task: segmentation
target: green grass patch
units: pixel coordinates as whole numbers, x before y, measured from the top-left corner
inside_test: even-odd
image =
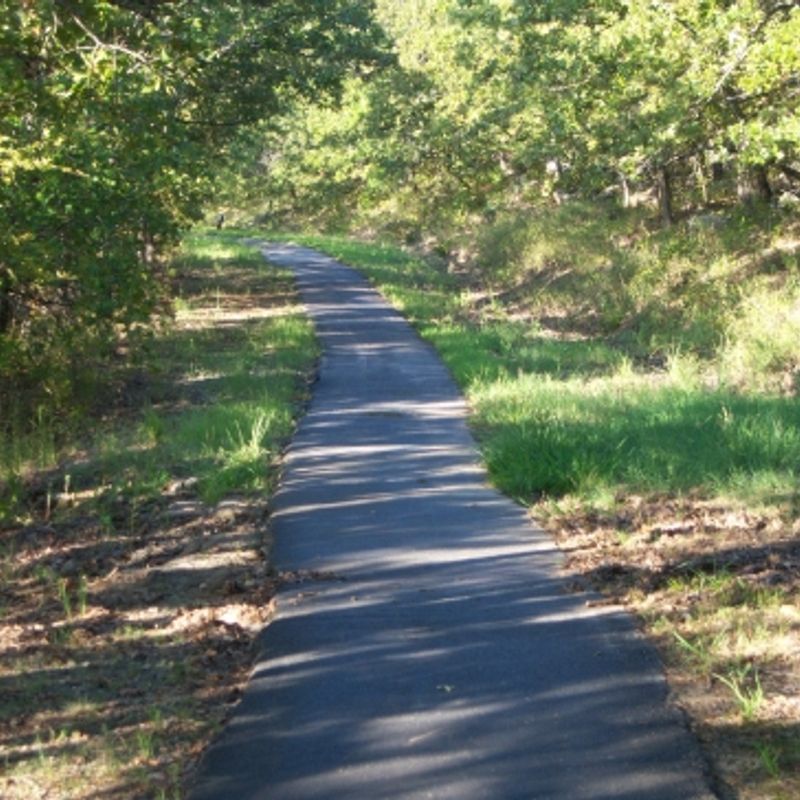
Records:
[[[190,767],[222,724],[252,667],[254,637],[269,620],[271,592],[266,517],[280,454],[305,403],[319,350],[313,329],[298,307],[291,273],[267,263],[257,250],[243,246],[236,231],[191,234],[172,264],[176,311],[123,342],[127,357],[108,374],[109,400],[93,415],[86,415],[68,438],[62,429],[49,454],[26,441],[6,441],[0,478],[0,724],[8,734],[0,745],[0,796],[22,800],[32,796],[86,797],[180,797]]]
[[[465,392],[474,412],[472,419],[494,482],[507,493],[525,502],[571,494],[589,501],[618,492],[701,492],[708,495],[728,495],[793,511],[800,491],[800,406],[794,398],[765,394],[744,394],[725,388],[708,388],[707,376],[693,358],[674,356],[660,370],[635,366],[639,354],[603,337],[563,340],[543,333],[536,324],[510,321],[495,306],[489,314],[469,314],[467,291],[440,267],[391,246],[319,236],[291,236],[362,269],[437,348]]]
[[[154,497],[170,478],[193,478],[198,482],[202,499],[212,504],[228,493],[270,489],[269,464],[292,431],[295,409],[305,390],[305,377],[318,352],[312,326],[296,306],[276,306],[293,292],[290,273],[267,265],[260,253],[241,244],[237,232],[192,233],[171,267],[181,277],[174,319],[137,339],[137,349],[132,355],[134,368],[128,366],[108,379],[118,381],[120,405],[136,407],[135,414],[119,413],[88,436],[84,432],[93,423],[82,419],[73,437],[61,438],[60,447],[46,425],[32,434],[6,437],[0,450],[0,521],[25,510],[25,478],[69,460],[72,453],[88,446],[93,455],[47,478],[52,492],[97,490],[99,499],[122,492],[128,499]]]

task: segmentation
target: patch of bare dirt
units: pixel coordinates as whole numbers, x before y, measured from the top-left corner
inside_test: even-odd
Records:
[[[800,797],[800,524],[786,522],[776,514],[760,513],[693,496],[620,496],[613,511],[541,506],[536,515],[554,535],[566,555],[570,586],[595,590],[608,601],[625,605],[637,614],[646,633],[657,643],[667,666],[667,676],[676,701],[684,708],[710,759],[723,796],[754,800]]]
[[[270,575],[264,552],[268,543],[266,503],[254,499],[229,501],[210,509],[189,493],[165,494],[161,501],[137,513],[124,534],[110,535],[98,518],[78,510],[50,523],[3,530],[3,542],[15,542],[15,580],[3,582],[0,630],[0,711],[2,715],[0,795],[10,798],[65,797],[138,797],[178,791],[183,778],[238,698],[253,662],[255,638],[270,618],[276,578]],[[91,765],[92,795],[82,783],[82,774]]]

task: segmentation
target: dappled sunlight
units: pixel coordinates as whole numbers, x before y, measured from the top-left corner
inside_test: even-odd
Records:
[[[704,796],[697,756],[678,715],[666,702],[666,689],[656,657],[621,610],[564,590],[561,555],[550,539],[530,524],[526,512],[489,487],[466,423],[466,405],[436,356],[352,271],[302,249],[266,246],[265,254],[296,269],[307,311],[316,320],[325,351],[311,404],[284,459],[282,483],[274,499],[272,558],[277,569],[299,578],[281,583],[275,617],[263,636],[263,650],[237,714],[205,758],[191,797],[197,800],[230,796],[261,798],[455,798],[664,798]]]
[[[4,581],[0,625],[0,750],[4,762],[0,795],[21,800],[51,796],[103,798],[178,796],[186,767],[192,764],[237,699],[253,660],[253,640],[272,615],[271,597],[279,577],[268,575],[265,491],[274,483],[276,457],[289,434],[315,357],[312,327],[298,315],[287,273],[267,266],[259,253],[249,255],[219,236],[216,250],[231,254],[230,274],[186,256],[179,266],[180,307],[177,323],[156,329],[117,406],[110,405],[79,453],[49,473],[35,473],[24,497],[26,520],[0,529],[0,576]]]
[[[675,753],[675,719],[652,712],[650,694],[664,695],[663,682],[652,662],[625,662],[624,649],[642,643],[616,611],[590,611],[580,600],[564,595],[556,583],[531,602],[529,587],[488,585],[489,564],[483,590],[494,595],[488,608],[476,585],[464,591],[452,581],[421,581],[417,573],[387,584],[375,582],[326,583],[280,596],[280,613],[267,632],[265,655],[256,668],[246,702],[209,758],[229,764],[230,777],[218,776],[206,784],[222,795],[239,785],[232,770],[256,758],[267,774],[292,776],[270,783],[272,793],[324,798],[332,795],[412,798],[433,785],[441,797],[521,796],[520,776],[540,771],[537,797],[594,797],[598,782],[608,782],[612,796],[636,798],[652,787],[652,797],[693,796],[679,776],[683,761]],[[655,758],[662,768],[643,782],[632,777],[629,795],[619,774],[618,736],[625,736],[625,769],[633,773]],[[603,719],[604,741],[595,740],[589,719]],[[550,615],[529,609],[530,602],[561,609]],[[596,613],[609,617],[610,626],[598,629]],[[309,706],[297,705],[297,695],[317,699]],[[555,761],[564,768],[558,775],[544,767]],[[578,786],[571,781],[576,769],[586,778]],[[558,640],[555,651],[543,646],[546,639]],[[338,716],[328,704],[335,697]]]

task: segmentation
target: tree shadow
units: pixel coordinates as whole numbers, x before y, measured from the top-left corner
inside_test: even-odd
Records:
[[[292,412],[303,402],[313,352],[310,329],[294,323],[290,275],[270,267],[258,253],[249,258],[190,260],[179,265],[182,305],[174,325],[158,330],[142,345],[140,366],[108,377],[122,386],[118,404],[107,406],[81,451],[55,468],[29,475],[17,513],[30,521],[0,527],[0,606],[3,610],[0,655],[0,747],[6,767],[0,790],[24,797],[27,785],[80,784],[84,762],[87,774],[98,775],[97,796],[154,796],[158,790],[177,791],[182,779],[180,764],[189,765],[237,698],[252,661],[254,635],[269,619],[276,577],[268,574],[265,552],[268,541],[266,501],[250,491],[269,487],[277,474],[274,460],[292,429]]]

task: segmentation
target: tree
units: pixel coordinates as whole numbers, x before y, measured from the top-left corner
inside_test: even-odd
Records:
[[[372,25],[370,3],[357,0],[316,0],[301,4],[280,0],[226,0],[210,5],[191,0],[151,3],[134,0],[0,0],[0,285],[0,375],[5,383],[0,403],[8,404],[12,379],[38,387],[45,393],[69,392],[73,370],[81,355],[107,353],[120,329],[148,319],[164,292],[165,277],[156,257],[177,240],[182,229],[200,216],[223,154],[245,126],[277,114],[298,98],[335,92],[353,64],[380,59],[378,30]]]
[[[708,201],[709,166],[723,164],[741,175],[740,185],[767,199],[777,172],[796,184],[800,143],[798,114],[800,6],[797,0],[556,0],[530,3],[519,0],[419,0],[403,4],[378,0],[375,13],[394,43],[396,62],[390,71],[362,82],[349,95],[349,106],[365,103],[369,111],[356,122],[351,116],[347,136],[317,141],[310,130],[303,147],[332,151],[355,147],[361,155],[361,171],[371,178],[347,189],[354,211],[371,204],[389,209],[435,228],[441,219],[466,229],[498,208],[540,203],[543,199],[573,195],[590,197],[618,182],[625,192],[636,183],[657,187],[662,218],[667,225],[674,218],[674,206]],[[309,104],[302,110],[302,119],[312,119],[320,110]],[[324,195],[324,178],[315,182],[317,198]],[[286,148],[284,162],[295,157]]]

